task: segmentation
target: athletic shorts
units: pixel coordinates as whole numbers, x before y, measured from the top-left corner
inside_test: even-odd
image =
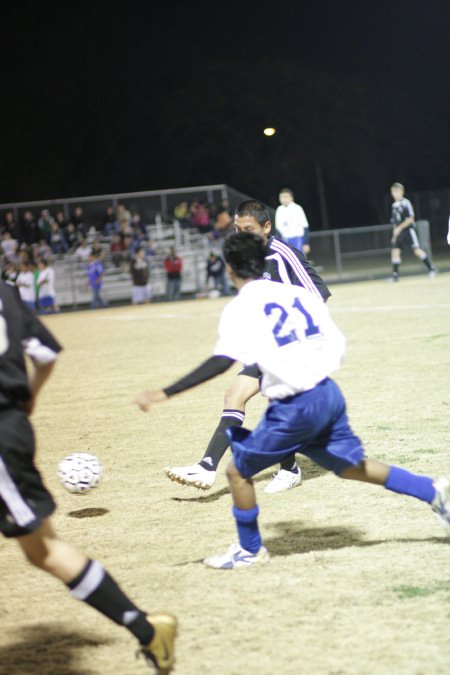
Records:
[[[150,289],[148,285],[142,286],[138,286],[134,285],[132,288],[132,304],[147,303],[150,299]]]
[[[44,485],[41,476],[34,464],[35,445],[33,429],[26,413],[16,408],[5,408],[0,410],[0,531],[7,537],[18,537],[35,531],[42,525],[42,521],[53,513],[56,507],[52,497]]]
[[[411,226],[411,227],[401,231],[397,237],[392,244],[392,248],[397,248],[402,250],[405,248],[410,248],[414,249],[420,247],[420,245],[417,234],[415,228]]]
[[[339,475],[346,469],[360,463],[365,457],[364,450],[360,440],[353,432],[347,419],[345,400],[337,384],[327,377],[313,389],[281,400],[273,401],[268,407],[257,427],[252,431],[235,426],[226,431],[231,442],[234,463],[241,475],[247,478],[279,462],[296,452],[303,454],[322,467]]]
[[[55,297],[53,296],[42,296],[44,297],[39,297],[39,304],[40,308],[45,309],[46,309],[55,305]]]
[[[256,364],[252,364],[250,365],[244,366],[244,368],[237,374],[241,375],[245,375],[259,380],[262,374],[257,365]]]

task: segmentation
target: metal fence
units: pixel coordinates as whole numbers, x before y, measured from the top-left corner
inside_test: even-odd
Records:
[[[196,200],[218,205],[227,200],[231,214],[239,203],[248,196],[223,184],[186,188],[48,200],[0,205],[0,219],[6,211],[12,210],[18,221],[27,209],[34,210],[38,209],[63,210],[69,219],[74,206],[82,206],[87,223],[94,228],[90,236],[95,237],[102,228],[106,207],[124,204],[128,210],[138,212],[147,224],[148,237],[156,241],[160,249],[160,255],[148,260],[153,294],[154,299],[165,299],[165,274],[163,264],[164,256],[173,244],[184,261],[181,291],[184,295],[194,295],[205,291],[205,269],[209,250],[218,246],[205,235],[200,235],[194,229],[184,228],[173,218],[174,207],[182,201],[192,202]],[[314,265],[328,283],[373,278],[390,274],[389,256],[392,225],[386,224],[363,227],[311,232],[311,255]],[[86,287],[86,265],[79,262],[74,256],[64,255],[55,260],[58,301],[61,306],[79,307],[89,303],[90,294]],[[106,253],[105,295],[110,302],[122,302],[131,297],[131,279],[128,270],[116,268]],[[427,220],[416,223],[421,245],[431,256],[430,225]],[[273,220],[274,209],[269,209]],[[105,241],[105,252],[109,247]]]

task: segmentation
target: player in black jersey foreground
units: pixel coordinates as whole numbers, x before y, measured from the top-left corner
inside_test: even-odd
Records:
[[[49,519],[55,508],[53,498],[46,488],[34,463],[35,446],[33,429],[29,419],[38,394],[50,375],[61,347],[44,325],[24,306],[16,290],[0,281],[0,530],[4,536],[16,539],[30,563],[62,581],[74,597],[85,602],[116,623],[128,629],[138,640],[140,653],[159,675],[165,675],[171,671],[174,661],[174,643],[177,627],[176,619],[171,613],[159,612],[147,615],[130,600],[99,562],[90,559],[82,552],[58,538]],[[24,353],[29,357],[33,365],[32,372],[27,376]]]
[[[264,278],[284,284],[302,286],[324,301],[331,295],[325,283],[301,252],[288,244],[270,235],[272,226],[267,208],[258,200],[246,200],[237,207],[234,219],[235,231],[240,232],[249,232],[262,237],[266,244],[266,250]],[[215,482],[218,465],[230,444],[225,430],[234,426],[242,426],[247,402],[260,391],[259,382],[260,372],[256,366],[245,366],[225,393],[223,410],[220,421],[213,434],[202,459],[198,463],[187,466],[169,466],[165,468],[165,473],[171,480],[205,490],[209,489]],[[264,490],[268,493],[277,493],[293,488],[301,483],[301,471],[294,454],[281,462],[280,469]],[[170,390],[169,395],[177,392]]]

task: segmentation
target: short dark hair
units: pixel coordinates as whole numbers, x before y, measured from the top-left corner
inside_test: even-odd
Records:
[[[294,195],[293,191],[289,188],[285,188],[287,187],[280,189],[279,194],[288,193],[293,199]]]
[[[235,274],[242,279],[257,279],[263,276],[265,264],[266,245],[262,237],[249,232],[238,232],[230,235],[226,238],[223,251],[225,260],[230,266]]]
[[[239,217],[246,216],[250,216],[255,218],[258,223],[262,226],[268,221],[271,222],[270,216],[267,208],[262,202],[253,199],[249,199],[242,202],[236,207],[235,215]]]

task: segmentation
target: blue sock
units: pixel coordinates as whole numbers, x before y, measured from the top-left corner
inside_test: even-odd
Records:
[[[258,505],[253,508],[254,509],[246,510],[240,509],[233,505],[232,512],[235,518],[238,532],[239,542],[242,548],[255,555],[259,550],[261,548],[262,542],[257,523],[257,518],[259,511]]]
[[[414,474],[395,466],[391,466],[389,474],[385,484],[385,488],[394,492],[411,496],[423,501],[431,504],[435,495],[435,490],[432,479],[426,476],[422,476]]]

